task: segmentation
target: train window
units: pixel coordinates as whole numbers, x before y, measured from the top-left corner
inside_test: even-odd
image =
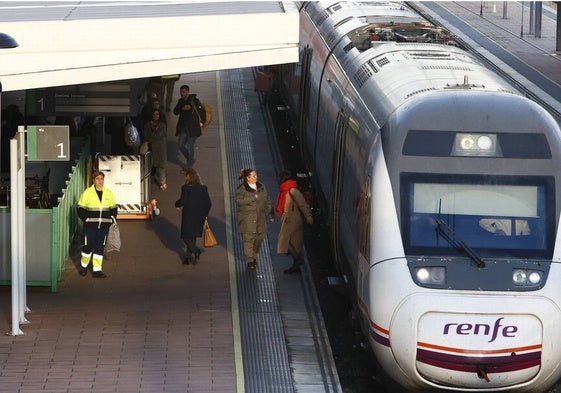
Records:
[[[406,156],[423,156],[446,157],[450,155],[450,152],[455,140],[455,133],[447,131],[428,131],[412,130],[407,133],[407,135],[403,145],[402,154]]]
[[[546,138],[544,134],[516,134],[507,133],[503,134],[498,134],[499,141],[504,157],[513,158],[544,158],[548,159],[552,156],[550,148]]]
[[[443,219],[452,229],[455,236],[484,257],[520,257],[551,258],[554,233],[554,196],[553,179],[546,177],[509,177],[505,176],[493,177],[491,184],[488,178],[481,176],[421,175],[407,174],[402,177],[402,221],[404,246],[411,255],[418,254],[435,253],[439,255],[454,255],[457,251],[437,231],[437,219]]]
[[[471,136],[474,141],[474,145],[477,138],[490,138],[496,145],[492,146],[495,155],[505,158],[536,159],[551,159],[551,151],[545,135],[541,134],[523,133],[462,133],[451,131],[417,130],[410,130],[405,139],[402,150],[402,154],[408,156],[431,156],[436,157],[492,155],[490,154],[479,154],[474,151],[471,153],[465,149],[459,149],[462,146],[461,141],[466,140]]]

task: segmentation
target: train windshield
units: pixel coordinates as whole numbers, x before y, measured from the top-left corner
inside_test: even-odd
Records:
[[[475,176],[425,175],[406,174],[402,175],[402,213],[403,239],[406,253],[410,255],[456,255],[461,252],[442,236],[438,228],[438,220],[443,220],[452,231],[457,239],[464,243],[483,257],[517,257],[551,259],[553,250],[554,224],[555,211],[553,179],[548,177],[509,177],[493,176],[491,183],[489,177]]]

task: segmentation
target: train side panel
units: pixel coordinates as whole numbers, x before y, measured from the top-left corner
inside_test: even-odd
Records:
[[[560,257],[558,226],[561,207],[559,168],[561,164],[560,128],[548,114],[459,48],[442,46],[441,31],[418,22],[399,5],[380,3],[388,13],[385,20],[379,9],[360,3],[308,3],[302,12],[302,53],[309,55],[300,77],[305,80],[299,95],[301,134],[315,184],[323,194],[323,203],[327,209],[335,257],[348,279],[361,315],[362,326],[381,365],[398,383],[412,390],[500,391],[519,392],[543,391],[560,377],[561,354],[555,350],[561,343],[555,328],[561,322]],[[396,11],[402,12],[399,26],[392,22]],[[394,38],[396,42],[376,42],[383,36]]]

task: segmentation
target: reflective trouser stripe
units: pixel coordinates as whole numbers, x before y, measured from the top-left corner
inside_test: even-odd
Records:
[[[86,253],[82,252],[81,255],[81,266],[85,268],[89,265],[90,260],[92,256],[92,253]]]
[[[100,271],[102,270],[103,256],[104,255],[99,255],[94,253],[93,256],[93,272]]]
[[[93,271],[102,271],[103,255],[99,255],[94,253],[89,253],[89,254],[82,252],[81,255],[81,266],[85,268],[89,265],[89,263],[93,256],[92,265],[93,263]]]

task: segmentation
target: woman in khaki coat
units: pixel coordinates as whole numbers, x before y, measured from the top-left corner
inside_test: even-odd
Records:
[[[291,177],[290,172],[283,171],[280,175],[279,194],[277,198],[276,212],[281,218],[281,228],[279,234],[277,246],[277,253],[289,254],[293,257],[293,262],[292,266],[283,272],[287,274],[298,272],[302,261],[301,253],[304,241],[303,228],[304,219],[309,225],[313,224],[313,219],[310,208],[303,195],[298,188],[297,183]]]
[[[239,174],[239,178],[243,179],[243,183],[239,185],[236,191],[235,196],[237,207],[237,216],[238,230],[242,234],[244,253],[247,260],[247,267],[254,270],[257,266],[257,257],[263,240],[264,240],[267,228],[267,222],[266,217],[269,216],[271,222],[274,221],[274,214],[271,200],[265,186],[258,181],[256,170],[250,169],[242,169]]]
[[[167,158],[167,125],[162,119],[162,114],[159,109],[153,109],[151,115],[151,120],[146,123],[143,130],[143,141],[150,143],[150,149],[152,156],[152,165],[155,169],[154,177],[160,189],[165,190],[167,189],[167,185],[166,180],[167,176],[166,172]]]

